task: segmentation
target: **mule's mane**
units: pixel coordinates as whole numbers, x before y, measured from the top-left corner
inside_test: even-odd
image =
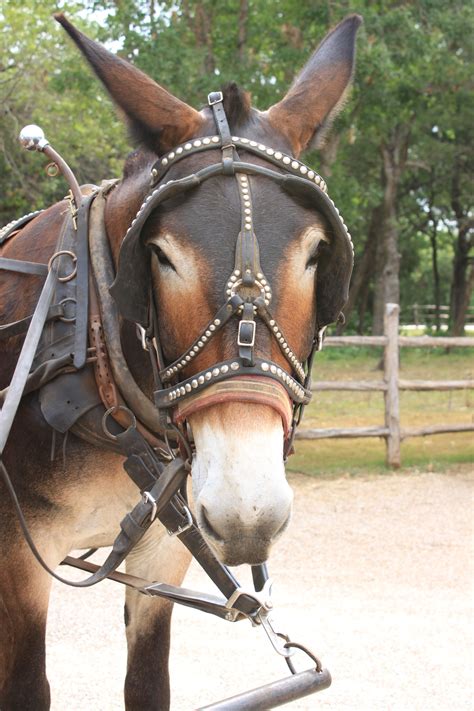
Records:
[[[241,89],[235,82],[227,83],[222,89],[224,107],[231,130],[235,131],[240,126],[248,120],[250,112],[250,98],[249,94]]]

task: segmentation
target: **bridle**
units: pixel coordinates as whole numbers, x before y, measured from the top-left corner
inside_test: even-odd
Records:
[[[290,451],[295,429],[301,418],[303,408],[311,400],[311,366],[315,351],[320,345],[326,324],[317,322],[311,350],[304,363],[300,362],[284,333],[271,311],[272,290],[260,264],[258,239],[254,229],[253,208],[249,177],[256,175],[269,178],[293,195],[309,194],[321,206],[332,227],[346,243],[346,250],[353,258],[353,248],[348,230],[326,191],[326,184],[320,176],[300,161],[255,141],[231,135],[221,92],[212,92],[208,97],[219,135],[195,139],[175,148],[157,161],[151,171],[151,189],[131,223],[121,247],[117,276],[110,290],[123,316],[136,323],[154,344],[156,357],[154,401],[164,424],[181,423],[191,414],[217,402],[235,401],[262,402],[271,406],[281,415],[285,433],[285,456]],[[142,253],[140,238],[144,225],[153,211],[166,200],[198,186],[210,178],[221,175],[236,177],[241,209],[241,226],[236,242],[234,268],[226,284],[226,300],[192,344],[173,362],[165,365],[155,326],[157,321],[153,300],[141,285],[149,280],[149,265]],[[238,356],[215,364],[183,380],[182,372],[232,319],[238,319],[237,342]],[[222,159],[178,180],[166,180],[168,168],[189,156],[220,148]],[[291,372],[267,358],[261,359],[255,355],[257,317],[277,342]],[[236,149],[243,149],[278,167],[280,171],[240,160]]]

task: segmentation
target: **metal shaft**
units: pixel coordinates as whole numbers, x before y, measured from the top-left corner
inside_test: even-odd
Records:
[[[197,711],[266,711],[309,695],[329,687],[331,683],[331,677],[329,671],[324,668],[320,673],[315,669],[311,669],[257,688],[201,708]]]

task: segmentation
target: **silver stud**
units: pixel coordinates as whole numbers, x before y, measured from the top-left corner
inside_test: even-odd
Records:
[[[179,365],[182,367],[184,367],[184,366],[186,363],[187,362],[183,359],[180,363]]]
[[[183,152],[183,147],[178,147],[176,150],[176,154],[179,155]]]
[[[215,325],[218,326],[221,324],[221,320],[219,319],[215,319],[214,322]]]
[[[193,379],[191,383],[192,388],[195,389],[198,387],[198,381],[195,379]]]
[[[205,333],[205,335],[208,339],[211,335],[211,331],[210,330],[206,330]]]
[[[234,282],[237,281],[237,277],[234,275],[233,274],[230,278],[230,282]]]
[[[168,158],[169,160],[173,160],[175,158],[175,154],[176,153],[173,152],[169,153]]]
[[[167,158],[163,158],[162,161],[162,165],[166,166],[168,164],[168,160]]]
[[[246,215],[250,215],[251,214],[251,210],[250,208],[246,208],[245,207],[244,212]]]
[[[291,163],[291,160],[288,156],[284,156],[283,159],[283,163],[288,165],[289,164]]]
[[[274,374],[276,374],[277,369],[275,365],[271,365],[270,367],[270,371]]]
[[[288,347],[286,348],[285,349],[285,354],[289,355],[288,354],[290,353],[290,349]]]
[[[184,149],[188,151],[191,150],[192,146],[192,144],[191,143],[187,143],[184,145]]]
[[[254,147],[258,147],[256,146],[258,145],[256,141],[252,141],[251,139],[250,144],[250,146]]]
[[[236,136],[232,136],[232,140],[233,142],[237,142],[239,139],[240,138]]]
[[[236,269],[235,271],[234,269],[234,273],[236,276],[240,276],[240,272],[241,274],[240,270]]]
[[[270,148],[266,148],[266,153],[271,156],[274,155],[275,151],[274,150]]]
[[[212,375],[215,377],[217,377],[220,373],[219,367],[218,369],[217,367],[212,370]]]
[[[188,354],[185,358],[186,362],[189,362],[191,360],[191,356],[189,355]]]
[[[291,165],[293,169],[297,170],[299,167],[299,163],[296,161],[292,161]]]
[[[282,373],[282,372],[281,368],[277,368],[277,375],[281,377]]]
[[[208,381],[210,380],[212,376],[212,372],[211,371],[207,371],[209,372],[206,372],[204,378]]]
[[[220,139],[219,140],[219,136],[216,136],[212,137],[211,141],[214,143],[219,143]]]
[[[198,345],[198,348],[202,348],[203,346],[203,342],[204,341],[200,340],[197,345]]]
[[[224,374],[228,372],[229,368],[227,365],[223,365],[221,368],[221,372]]]
[[[269,321],[269,325],[273,327],[275,325],[275,321],[273,319]]]
[[[235,371],[239,369],[239,363],[237,362],[232,362],[230,366],[231,370]]]
[[[232,292],[232,291],[230,288],[226,290],[226,294],[229,296],[231,296]]]
[[[240,141],[245,144],[248,144],[249,143],[249,139],[245,138],[241,138]]]
[[[277,151],[274,155],[277,160],[281,160],[283,156],[283,154],[281,152]]]
[[[261,369],[265,372],[267,372],[269,369],[269,364],[265,362],[264,361],[261,365]]]
[[[186,393],[187,392],[191,392],[191,388],[192,389],[190,384],[188,382],[185,386]]]
[[[310,170],[308,173],[308,177],[311,179],[313,179],[315,175],[314,171]]]
[[[212,324],[209,326],[209,330],[212,332],[216,330],[216,328],[214,324]]]
[[[157,169],[155,168],[153,168],[151,172],[152,177],[155,178],[157,177],[158,173]]]
[[[195,140],[194,142],[194,146],[196,147],[200,147],[202,145],[202,141],[200,140]]]
[[[203,140],[203,144],[208,146],[211,141],[211,139],[209,138],[204,138]]]
[[[201,375],[198,377],[198,381],[199,385],[205,384],[204,383],[205,379],[203,375]]]
[[[181,395],[184,395],[186,391],[184,386],[183,386],[179,388],[179,391]]]
[[[306,166],[302,165],[300,167],[300,172],[304,175],[308,172],[308,168]]]

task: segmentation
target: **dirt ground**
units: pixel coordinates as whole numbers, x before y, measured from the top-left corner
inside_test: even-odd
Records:
[[[445,474],[421,473],[322,480],[296,475],[290,477],[295,491],[295,509],[291,527],[274,551],[269,570],[275,581],[274,600],[283,626],[293,639],[311,647],[331,672],[333,681],[331,688],[286,707],[296,710],[329,709],[340,711],[460,711],[473,709],[473,474],[467,466]],[[122,693],[126,655],[123,627],[123,589],[118,584],[105,582],[90,590],[78,591],[54,584],[48,631],[48,671],[52,689],[52,711],[110,711],[123,708]],[[251,627],[246,621],[233,624],[185,608],[175,609],[172,660],[173,711],[188,711],[287,675],[285,663],[273,651],[262,630]],[[211,584],[195,565],[186,579],[186,586],[211,591]],[[303,659],[299,669],[311,666]]]

